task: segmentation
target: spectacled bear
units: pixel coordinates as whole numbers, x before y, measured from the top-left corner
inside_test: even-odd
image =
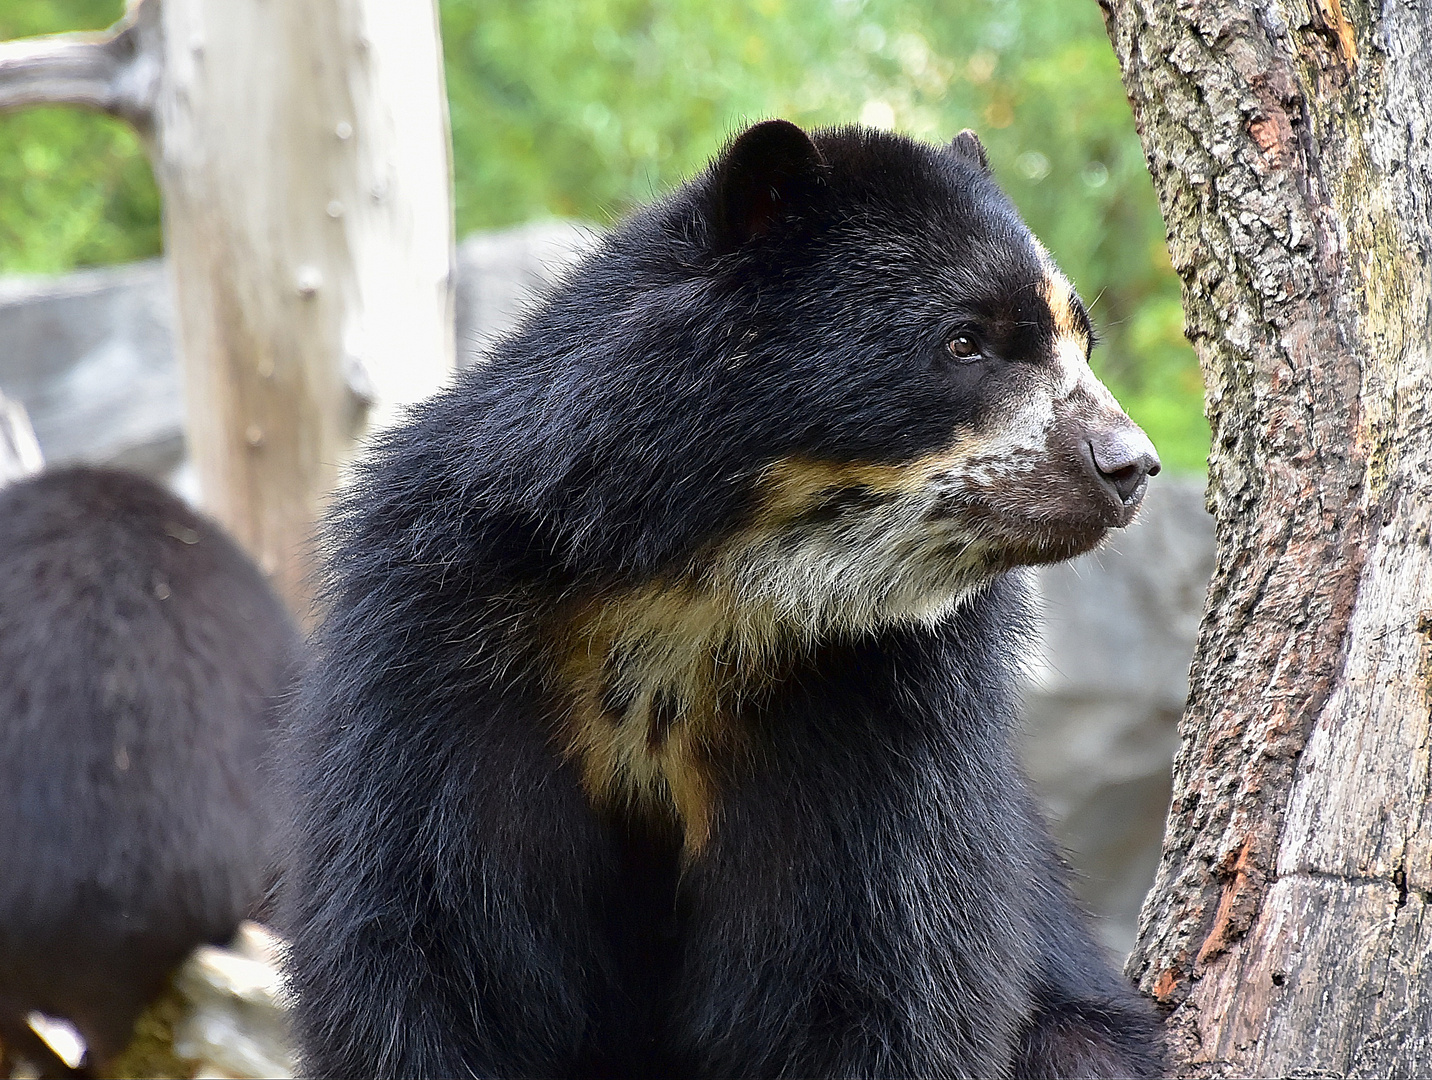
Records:
[[[326,1077],[1025,1077],[1158,1075],[1157,1022],[1105,961],[1075,905],[1011,750],[1018,666],[1031,635],[1020,567],[1076,556],[1132,518],[1158,456],[1087,366],[1094,338],[1084,306],[994,182],[971,132],[940,148],[858,127],[814,132],[770,120],[745,131],[703,174],[614,230],[486,362],[420,408],[366,461],[331,524],[325,621],[295,719],[297,833],[287,921],[300,1053],[308,1074]]]
[[[31,1010],[70,1021],[86,1041],[85,1073],[103,1076],[129,1040],[135,1020],[187,953],[202,942],[225,942],[261,902],[275,877],[278,787],[267,759],[280,693],[296,674],[300,646],[296,626],[253,562],[215,525],[145,478],[116,471],[76,468],[47,473],[0,490],[0,1041],[5,1051],[55,1075],[64,1065],[26,1025]]]

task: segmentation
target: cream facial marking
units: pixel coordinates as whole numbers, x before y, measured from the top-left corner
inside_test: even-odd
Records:
[[[1092,371],[1087,359],[1092,345],[1084,323],[1077,317],[1075,292],[1068,279],[1057,269],[1047,251],[1040,246],[1040,254],[1046,275],[1041,285],[1041,295],[1050,309],[1055,331],[1053,349],[1057,383],[1053,398],[1056,411],[1077,392],[1084,400],[1081,410],[1089,415],[1128,419],[1114,396]]]
[[[1055,393],[1055,404],[1062,402],[1077,391],[1089,399],[1095,411],[1126,419],[1126,415],[1113,395],[1092,371],[1087,359],[1091,348],[1090,337],[1075,312],[1075,296],[1072,286],[1044,252],[1046,275],[1040,291],[1049,307],[1055,327],[1054,356],[1056,369],[1059,373],[1059,386]]]
[[[1086,365],[1092,344],[1084,321],[1080,318],[1076,307],[1078,300],[1072,284],[1059,268],[1046,248],[1035,240],[1036,251],[1044,274],[1040,287],[1040,294],[1050,311],[1054,327],[1056,355],[1064,355],[1072,349]]]
[[[1055,332],[1058,339],[1071,339],[1081,341],[1086,355],[1089,343],[1074,309],[1075,300],[1072,286],[1066,277],[1051,265],[1047,265],[1041,292],[1053,316]]]
[[[1059,386],[1056,397],[1066,397],[1089,369],[1087,358],[1091,348],[1091,341],[1075,310],[1077,301],[1071,284],[1051,263],[1047,263],[1039,292],[1050,311],[1054,328],[1053,350],[1056,367],[1060,374]]]
[[[1035,240],[1036,253],[1044,274],[1044,280],[1041,287],[1041,294],[1049,307],[1054,319],[1056,336],[1082,339],[1086,356],[1088,351],[1089,342],[1074,308],[1076,302],[1074,289],[1068,279],[1058,267],[1051,254],[1039,241]]]
[[[945,450],[903,465],[836,464],[788,458],[771,466],[761,480],[765,503],[756,521],[718,552],[708,576],[744,610],[759,610],[785,633],[809,641],[840,634],[856,635],[903,622],[936,622],[990,578],[988,536],[939,511],[942,503],[966,486],[992,482],[994,455],[988,439],[965,435]]]

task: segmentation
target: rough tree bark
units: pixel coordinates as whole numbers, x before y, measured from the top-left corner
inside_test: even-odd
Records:
[[[299,612],[307,614],[307,540],[320,503],[333,484],[355,436],[435,389],[453,368],[451,188],[446,109],[435,3],[394,0],[141,0],[109,34],[62,36],[0,46],[0,109],[58,101],[122,115],[148,138],[163,199],[166,248],[176,301],[178,342],[185,377],[186,435],[207,508],[237,535]]]
[[[1184,1075],[1413,1076],[1432,1068],[1432,725],[1432,268],[1432,4],[1410,0],[1101,0],[1161,202],[1174,264],[1183,279],[1188,332],[1202,362],[1213,434],[1208,502],[1218,525],[1218,559],[1195,657],[1163,858],[1128,971],[1170,1011],[1169,1030]]]

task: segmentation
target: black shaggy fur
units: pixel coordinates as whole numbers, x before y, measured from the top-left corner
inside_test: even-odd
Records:
[[[0,489],[0,1045],[50,1072],[63,1068],[25,1024],[31,1009],[70,1020],[88,1043],[87,1072],[106,1076],[107,1062],[125,1046],[136,1017],[182,958],[199,943],[225,941],[262,900],[274,876],[275,787],[265,760],[275,717],[275,697],[297,670],[299,641],[294,625],[256,567],[220,529],[144,478],[113,471],[71,468]]]
[[[296,851],[287,911],[297,1031],[306,1072],[319,1077],[954,1077],[1157,1076],[1161,1060],[1154,1017],[1108,965],[1075,907],[1010,747],[1017,670],[1029,636],[1021,579],[994,560],[981,586],[939,618],[873,618],[867,630],[776,627],[772,656],[718,708],[738,749],[708,745],[697,763],[711,779],[710,835],[695,843],[679,816],[594,791],[565,731],[572,701],[559,656],[570,614],[646,588],[683,588],[756,521],[774,461],[907,465],[992,422],[1053,339],[1048,308],[1036,319],[1042,255],[965,136],[943,150],[856,128],[805,135],[785,124],[751,130],[703,175],[613,232],[489,362],[422,407],[369,459],[332,522],[328,614],[295,720]],[[877,512],[886,495],[861,486],[825,493],[791,528],[816,530],[845,514]],[[950,363],[950,333],[976,322],[990,327],[986,363]],[[646,736],[655,754],[684,720],[680,702],[653,695]],[[633,698],[609,687],[599,705],[615,731]],[[1047,535],[1048,559],[1069,554]]]

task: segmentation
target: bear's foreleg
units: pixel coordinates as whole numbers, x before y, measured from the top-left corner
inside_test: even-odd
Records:
[[[610,850],[576,784],[533,728],[477,701],[447,710],[431,700],[405,714],[401,731],[376,705],[301,709],[300,722],[316,729],[303,744],[297,771],[298,855],[285,895],[296,1033],[306,1075],[329,1077],[559,1077],[579,1075],[619,1003],[602,918],[614,871]]]

